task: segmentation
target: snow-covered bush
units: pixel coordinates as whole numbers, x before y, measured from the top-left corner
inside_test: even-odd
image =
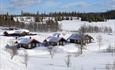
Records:
[[[109,45],[107,49],[106,47],[106,52],[114,53],[115,52],[115,48],[110,45]]]
[[[48,49],[49,52],[52,59],[54,57],[55,49],[54,51],[54,46],[49,46]]]
[[[83,31],[83,29],[85,33],[89,32],[94,33],[100,32],[105,33],[112,33],[112,28],[110,27],[105,27],[107,26],[102,27],[96,26],[87,25],[86,27],[86,25],[82,25],[79,29],[79,31]]]
[[[115,61],[111,64],[106,64],[105,69],[108,70],[115,70]]]
[[[9,52],[11,56],[11,59],[13,59],[13,58],[17,53],[17,47],[15,46],[6,45],[5,47],[7,52]]]

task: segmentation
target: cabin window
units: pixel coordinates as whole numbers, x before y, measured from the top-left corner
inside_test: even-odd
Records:
[[[41,45],[39,43],[35,45],[38,47]]]
[[[31,44],[32,47],[36,47],[36,44],[34,43]]]
[[[80,40],[78,40],[78,43],[80,43]]]
[[[65,42],[61,41],[60,40],[59,45],[64,45],[64,43]]]

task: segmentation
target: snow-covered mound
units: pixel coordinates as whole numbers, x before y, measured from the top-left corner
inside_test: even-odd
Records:
[[[26,70],[26,68],[24,64],[22,63],[23,62],[23,59],[18,56],[15,56],[13,60],[10,59],[10,57],[11,57],[9,53],[3,50],[0,50],[0,70]],[[21,63],[21,59],[22,61]]]

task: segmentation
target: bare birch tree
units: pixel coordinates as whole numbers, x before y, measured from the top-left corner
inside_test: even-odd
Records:
[[[13,58],[17,53],[17,48],[18,47],[14,46],[10,49],[12,50],[11,57],[12,60]]]
[[[97,40],[99,48],[100,50],[102,43],[102,36],[100,34],[97,38]]]
[[[28,54],[26,50],[24,48],[24,63],[27,68],[28,62]]]
[[[65,57],[67,57],[65,62],[66,62],[67,67],[70,67],[71,65],[71,55],[69,54]]]
[[[10,54],[11,55],[11,59],[13,59],[14,56],[17,54],[17,46],[14,41],[11,40],[9,43],[9,44],[6,45],[6,51],[8,51]],[[11,44],[9,45],[9,44]]]
[[[50,54],[51,58],[55,57],[54,56],[54,51],[55,53],[54,48],[54,46],[48,46],[48,50]]]

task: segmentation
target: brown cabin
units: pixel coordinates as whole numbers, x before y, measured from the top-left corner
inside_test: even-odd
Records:
[[[52,37],[48,37],[45,41],[46,44],[49,45],[54,46],[59,45],[63,45],[67,42],[64,38],[56,37],[50,36]]]
[[[83,38],[81,35],[77,34],[73,34],[69,37],[68,38],[67,40],[71,43],[81,44],[83,41],[83,45],[85,45],[92,42],[93,39],[94,41],[93,37],[92,37],[89,35],[83,35]]]
[[[93,37],[92,37],[89,35],[84,35],[83,39],[84,43],[88,44],[92,42],[94,40]]]
[[[36,47],[40,45],[40,42],[34,39],[26,39],[25,41],[21,40],[20,42],[19,40],[18,47],[26,48],[27,49],[31,49]]]

